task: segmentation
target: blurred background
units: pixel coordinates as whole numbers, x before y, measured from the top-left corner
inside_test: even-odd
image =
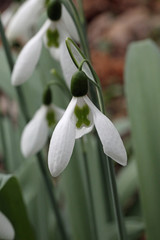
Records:
[[[159,97],[154,97],[160,88],[160,78],[159,74],[160,62],[159,47],[160,41],[160,0],[84,0],[84,11],[86,19],[88,40],[91,58],[93,66],[101,81],[102,85],[107,114],[114,122],[123,138],[128,153],[129,163],[128,170],[124,170],[118,165],[116,165],[117,180],[120,198],[125,217],[137,216],[139,220],[133,224],[129,223],[129,228],[131,232],[136,231],[137,234],[131,234],[129,239],[138,240],[160,240],[160,234],[157,223],[160,217],[160,209],[158,203],[160,196],[159,184],[160,182],[159,173],[160,167],[159,136],[157,136],[157,130],[159,131],[160,114],[158,109]],[[0,105],[2,114],[11,118],[13,125],[16,124],[18,116],[18,107],[16,102],[4,91],[3,84],[0,85]],[[0,10],[2,14],[10,5],[13,1],[9,0],[0,0]],[[13,52],[19,51],[24,42],[20,40],[13,44]],[[1,167],[3,172],[3,154],[0,153]],[[146,238],[146,225],[149,229],[148,238]],[[148,178],[154,180],[148,185]],[[134,41],[129,53],[128,48]],[[151,213],[156,217],[149,217]],[[140,139],[138,134],[144,136]],[[141,40],[151,39],[146,42]],[[159,112],[155,113],[154,107]],[[133,79],[132,84],[128,80]],[[143,66],[140,70],[138,66]],[[62,195],[62,205],[64,200]],[[125,60],[128,55],[128,61]],[[34,112],[32,108],[30,113]],[[155,126],[154,130],[151,125]],[[135,86],[131,85],[135,82]],[[14,1],[18,2],[24,1]]]

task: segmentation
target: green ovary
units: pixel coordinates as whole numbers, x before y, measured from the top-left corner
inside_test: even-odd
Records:
[[[59,46],[59,34],[56,28],[55,30],[48,29],[46,33],[47,41],[47,46],[50,47],[54,47],[58,48]]]
[[[82,125],[86,125],[88,127],[90,125],[90,121],[87,117],[90,111],[88,105],[84,105],[81,109],[80,107],[76,105],[75,109],[74,110],[75,115],[77,119],[76,127],[79,128],[81,128]]]
[[[55,118],[55,114],[53,110],[51,109],[49,110],[48,111],[46,117],[49,128],[50,127],[54,126],[56,122]]]

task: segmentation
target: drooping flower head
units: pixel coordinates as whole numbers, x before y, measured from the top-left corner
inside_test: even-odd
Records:
[[[58,176],[67,166],[72,154],[75,142],[75,139],[79,138],[88,133],[95,127],[103,146],[104,153],[110,157],[117,162],[124,166],[127,162],[127,157],[125,149],[122,141],[118,132],[110,120],[95,106],[87,96],[88,88],[88,79],[86,75],[83,71],[78,71],[73,75],[71,83],[71,91],[73,96],[71,101],[68,106],[63,116],[57,125],[52,135],[49,148],[48,159],[49,170],[54,177]]]
[[[52,98],[51,91],[48,87],[44,93],[43,100],[43,104],[36,112],[32,119],[25,127],[22,134],[21,141],[21,148],[22,154],[26,157],[32,156],[33,155],[40,151],[44,146],[46,144],[49,132],[49,128],[55,126],[55,125],[61,118],[64,112],[65,111],[56,106],[52,103]]]
[[[43,38],[45,43],[45,44],[50,50],[52,56],[54,55],[56,59],[59,59],[61,49],[60,46],[67,36],[69,36],[68,29],[75,35],[75,38],[78,38],[77,32],[74,24],[66,9],[56,0],[53,0],[48,6],[47,10],[48,18],[42,27],[39,31],[24,47],[18,57],[12,73],[11,79],[12,85],[17,86],[23,83],[30,78],[37,64],[40,57],[42,46]],[[67,22],[68,18],[71,26],[68,26]],[[66,18],[65,20],[67,21],[64,21],[64,14]]]

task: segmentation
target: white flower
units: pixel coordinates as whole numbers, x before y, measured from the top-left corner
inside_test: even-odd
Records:
[[[65,38],[69,36],[68,31],[67,33],[66,25],[67,23],[64,22],[64,18],[63,13],[67,14],[66,13],[65,7],[62,7],[62,15],[60,19],[56,21],[47,20],[40,30],[39,31],[24,47],[18,57],[12,73],[11,79],[12,85],[17,86],[23,83],[30,78],[39,60],[42,47],[42,40],[44,39],[45,44],[49,49],[51,54],[54,58],[59,60],[61,53],[59,52],[63,51],[62,47],[61,46],[65,39]],[[68,14],[66,20],[70,19],[69,24],[71,24],[70,31],[74,34],[76,39],[78,37],[73,21],[69,18],[68,19],[69,14]]]
[[[11,223],[7,217],[0,211],[0,239],[7,240],[13,240],[15,236],[15,232]]]
[[[97,131],[103,146],[104,153],[110,157],[114,160],[122,165],[126,165],[127,161],[127,157],[125,149],[122,141],[118,132],[110,120],[103,114],[99,111],[86,95],[82,97],[73,97],[65,112],[63,116],[57,125],[53,133],[50,143],[48,157],[48,161],[49,169],[51,173],[54,177],[58,176],[66,167],[71,157],[75,142],[75,139],[81,137],[91,131],[94,125]]]
[[[29,0],[25,2],[24,2],[17,11],[12,18],[9,24],[7,29],[6,34],[9,40],[14,40],[18,38],[22,38],[26,39],[26,35],[27,37],[30,31],[31,33],[32,28],[37,24],[38,19],[41,12],[44,8],[45,0]]]
[[[35,154],[43,148],[47,140],[48,135],[49,131],[49,126],[53,125],[60,120],[64,112],[63,110],[59,108],[52,104],[48,106],[44,105],[43,105],[38,109],[32,119],[25,127],[22,134],[21,141],[21,150],[24,156],[27,157],[31,156]]]

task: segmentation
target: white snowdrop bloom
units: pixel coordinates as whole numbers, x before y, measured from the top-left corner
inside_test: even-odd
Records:
[[[86,80],[86,75],[83,71],[78,71],[72,78],[72,83],[75,81],[71,86],[71,90],[73,97],[66,110],[63,116],[57,125],[52,135],[49,148],[48,159],[49,170],[54,177],[58,176],[66,167],[71,157],[75,143],[75,139],[79,138],[88,133],[93,129],[94,125],[96,129],[103,146],[104,153],[120,164],[125,166],[127,162],[127,157],[125,149],[122,141],[120,136],[118,132],[110,120],[93,104],[86,94],[88,90],[88,83]]]
[[[13,240],[15,236],[15,232],[13,227],[11,223],[7,217],[0,211],[0,239],[7,240]]]
[[[25,45],[17,59],[17,60],[12,73],[11,81],[13,85],[17,86],[25,82],[32,74],[38,62],[40,55],[42,47],[42,39],[44,39],[46,45],[50,50],[52,57],[55,53],[55,58],[59,60],[60,53],[63,49],[60,47],[64,41],[65,38],[69,36],[66,29],[64,22],[62,18],[63,11],[63,7],[61,10],[61,5],[59,2],[55,1],[48,6],[48,18],[49,18],[36,35]]]
[[[44,8],[45,2],[45,0],[27,0],[21,5],[12,18],[7,28],[6,33],[7,36],[10,41],[14,40],[18,38],[23,38],[23,36],[26,40],[26,37],[33,27],[34,26],[36,25],[39,17],[39,15]]]
[[[32,156],[33,155],[40,151],[44,146],[47,140],[49,132],[49,127],[53,126],[59,121],[62,116],[64,112],[63,110],[57,107],[53,104],[49,104],[51,105],[42,105],[36,112],[32,119],[25,127],[22,134],[21,141],[21,148],[22,154],[26,157]]]

